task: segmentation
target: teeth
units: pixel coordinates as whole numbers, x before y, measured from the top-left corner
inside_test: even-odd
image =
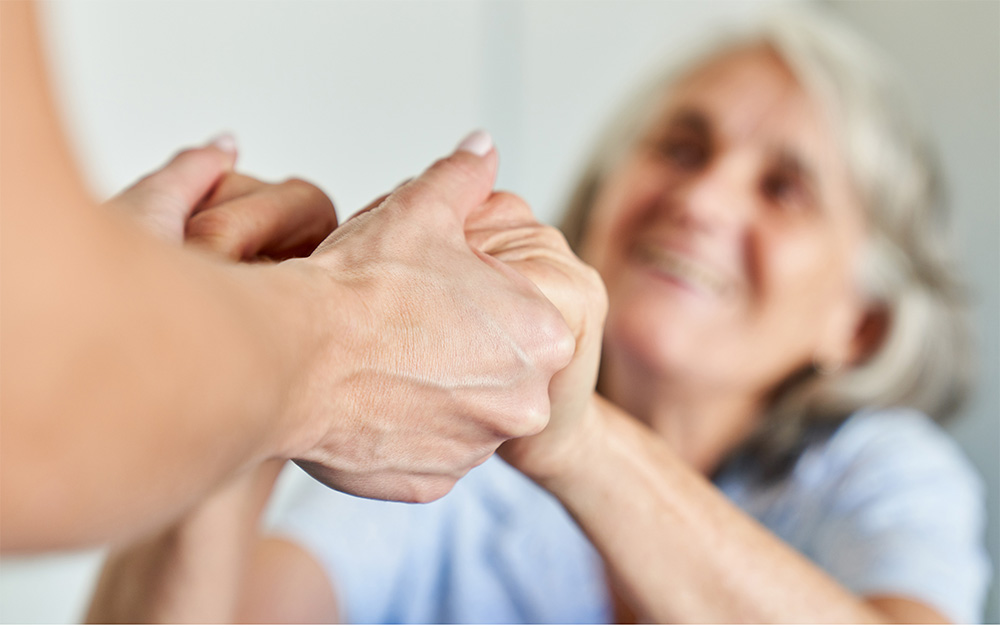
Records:
[[[649,244],[641,244],[635,247],[634,251],[638,260],[655,268],[659,271],[677,278],[688,283],[705,288],[710,292],[722,295],[728,292],[731,284],[726,278],[713,270],[682,256]]]

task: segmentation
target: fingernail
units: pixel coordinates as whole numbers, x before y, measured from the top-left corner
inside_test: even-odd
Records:
[[[232,134],[228,133],[224,133],[217,136],[209,142],[211,145],[227,153],[236,154],[237,150],[236,140]]]
[[[470,152],[478,156],[482,157],[489,153],[492,149],[494,145],[493,140],[489,133],[484,130],[477,130],[468,135],[458,146],[456,150]]]

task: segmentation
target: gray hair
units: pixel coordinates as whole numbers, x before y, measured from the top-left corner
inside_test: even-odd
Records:
[[[646,131],[671,86],[680,78],[726,54],[751,47],[765,46],[778,55],[802,84],[824,106],[841,142],[840,148],[865,214],[868,233],[857,271],[859,287],[871,305],[886,315],[887,329],[881,343],[863,363],[845,367],[832,374],[816,369],[797,374],[776,388],[759,429],[740,452],[754,456],[767,478],[783,474],[813,438],[829,433],[853,412],[866,407],[906,406],[918,409],[941,422],[951,417],[966,399],[974,374],[965,297],[949,253],[948,215],[939,168],[929,144],[905,104],[897,78],[874,51],[845,26],[812,10],[798,10],[769,17],[751,30],[713,40],[645,86],[621,109],[600,137],[595,150],[569,202],[562,226],[570,244],[578,252],[593,201],[603,181]]]

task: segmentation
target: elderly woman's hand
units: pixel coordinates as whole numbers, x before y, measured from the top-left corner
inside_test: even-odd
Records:
[[[263,258],[277,260],[308,255],[338,226],[333,203],[318,187],[295,178],[276,184],[270,184],[231,171],[237,156],[230,139],[180,152],[162,168],[148,175],[107,202],[106,206],[136,219],[148,230],[167,242],[192,244],[235,261],[249,261]]]
[[[538,223],[525,203],[515,195],[501,192],[493,195],[467,222],[466,235],[470,245],[503,262],[532,281],[561,312],[576,339],[576,349],[571,363],[554,377],[550,384],[551,416],[548,427],[537,435],[511,440],[498,450],[507,461],[536,480],[559,474],[573,456],[582,451],[578,445],[595,434],[594,391],[599,363],[604,324],[607,312],[607,294],[599,274],[575,255],[558,229]]]
[[[277,184],[265,183],[251,177],[236,173],[227,173],[186,224],[184,241],[234,260],[247,261],[266,259],[277,261],[307,256],[338,226],[334,205],[324,192],[314,185],[299,179],[290,179]]]

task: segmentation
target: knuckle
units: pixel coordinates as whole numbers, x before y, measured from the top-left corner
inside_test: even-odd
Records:
[[[209,250],[231,258],[237,258],[242,254],[239,250],[239,237],[237,230],[236,222],[230,213],[210,210],[197,214],[188,221],[185,231],[185,240],[199,245]]]
[[[233,171],[228,171],[221,180],[220,186],[232,186],[251,191],[267,187],[269,184],[257,178],[241,173]]]
[[[587,282],[589,289],[589,301],[597,311],[604,313],[608,310],[609,300],[607,288],[599,272],[588,265],[584,265],[584,272],[587,278]]]
[[[571,252],[570,248],[564,234],[557,228],[550,225],[539,225],[539,234],[541,239],[552,248],[565,252]]]
[[[209,238],[223,235],[232,231],[234,227],[234,221],[232,215],[228,212],[213,210],[206,210],[194,215],[189,220],[186,227],[186,234],[188,237],[205,238]]]
[[[570,363],[576,351],[576,339],[574,335],[564,322],[559,336],[553,340],[551,363],[554,367],[554,371],[559,371]]]
[[[491,447],[485,449],[472,463],[472,468],[478,467],[483,464],[492,457],[495,452],[497,447],[502,444],[499,443],[495,444],[491,444]]]
[[[407,502],[423,504],[433,502],[445,496],[453,487],[458,479],[442,476],[434,476],[436,477],[423,478],[412,485],[408,492]]]
[[[549,371],[554,372],[560,370],[568,364],[575,352],[576,346],[575,336],[564,318],[554,306],[550,306],[544,314],[537,319],[537,327],[539,338],[538,351],[540,355],[538,362],[539,366]]]
[[[490,198],[490,202],[500,211],[507,215],[534,222],[534,216],[530,206],[523,198],[514,193],[507,191],[495,191]]]
[[[301,200],[304,206],[321,210],[323,214],[333,222],[331,228],[336,226],[336,210],[333,202],[329,196],[318,186],[308,181],[298,178],[291,178],[286,180],[280,185]]]
[[[492,200],[496,203],[513,207],[527,208],[528,206],[526,202],[518,195],[512,192],[504,190],[499,190],[492,193]]]
[[[577,286],[575,293],[577,297],[588,311],[603,311],[607,309],[608,297],[606,287],[601,276],[598,271],[589,265],[577,259],[574,274],[578,277]]]
[[[512,437],[530,436],[540,433],[548,425],[550,414],[550,404],[547,391],[548,385],[547,379],[539,387],[541,393],[524,398],[520,412],[519,420],[514,428],[515,432]]]
[[[295,194],[300,195],[308,199],[326,198],[326,196],[318,186],[300,178],[294,177],[285,180],[279,185]]]

